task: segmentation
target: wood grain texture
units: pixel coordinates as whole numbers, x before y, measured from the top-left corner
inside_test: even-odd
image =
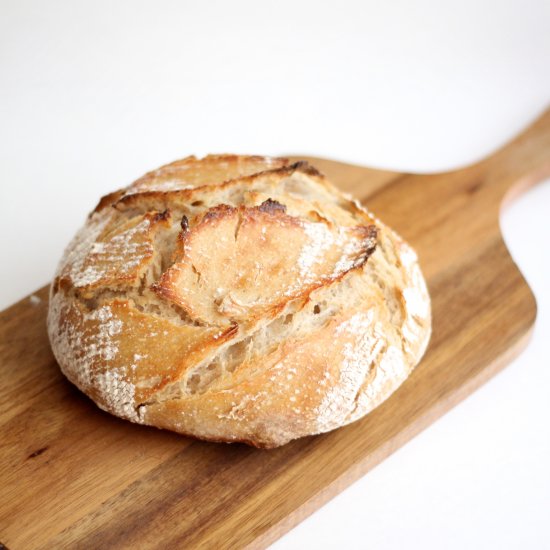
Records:
[[[550,173],[550,110],[514,141],[484,161],[464,169],[435,175],[413,175],[364,168],[321,159],[309,159],[338,185],[358,197],[385,222],[402,234],[418,251],[433,301],[433,335],[426,357],[402,387],[385,403],[359,422],[327,434],[295,441],[281,448],[266,452],[241,445],[209,444],[123,421],[104,413],[62,377],[50,350],[46,333],[47,290],[38,291],[39,300],[24,299],[0,314],[0,541],[12,550],[40,548],[218,548],[265,547],[434,421],[502,368],[525,345],[536,316],[535,300],[502,241],[498,221],[500,205],[519,190]]]

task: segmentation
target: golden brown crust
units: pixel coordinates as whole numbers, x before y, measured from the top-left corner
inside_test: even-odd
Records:
[[[133,217],[121,223],[112,223],[106,225],[86,251],[81,251],[73,261],[67,262],[59,274],[59,281],[62,286],[71,286],[77,289],[82,297],[91,297],[96,289],[106,287],[114,291],[127,286],[136,286],[144,272],[152,262],[155,254],[154,240],[157,233],[170,227],[171,223],[169,210],[162,212],[148,212],[144,215]]]
[[[113,206],[124,196],[126,190],[122,189],[110,193],[102,197],[98,203],[95,208],[90,214],[90,217],[94,213],[99,212],[104,209],[108,207]]]
[[[189,157],[149,173],[126,189],[104,197],[67,250],[52,286],[48,328],[54,354],[67,377],[104,409],[124,418],[213,441],[240,441],[260,447],[274,447],[300,436],[324,432],[358,419],[390,395],[412,370],[424,352],[430,333],[429,296],[414,252],[396,234],[338,191],[317,170],[304,163],[291,164],[285,159],[213,155],[200,159]]]
[[[276,201],[269,199],[259,206],[250,208],[220,205],[208,210],[192,230],[186,231],[178,244],[182,247],[181,258],[165,271],[153,288],[156,293],[183,308],[192,318],[213,324],[246,324],[248,329],[258,318],[271,318],[291,301],[308,296],[314,289],[331,283],[352,269],[361,267],[373,251],[376,243],[376,227],[372,225],[341,229],[323,219],[314,223],[287,215],[285,207]]]
[[[222,155],[209,155],[201,159],[192,156],[170,163],[144,175],[130,186],[129,193],[139,193],[154,190],[166,190],[198,187],[208,185],[218,185],[234,179],[268,170],[280,168],[288,164],[288,159],[256,156]]]
[[[257,182],[268,184],[273,191],[279,185],[281,181],[294,174],[299,173],[314,177],[323,183],[323,178],[319,172],[305,161],[288,164],[287,159],[273,159],[269,161],[263,157],[245,157],[254,161],[246,163],[241,169],[228,172],[226,180],[221,176],[218,169],[212,169],[213,159],[226,159],[226,156],[209,156],[208,166],[213,175],[208,178],[194,178],[192,184],[188,183],[184,176],[177,177],[177,162],[162,168],[145,176],[133,184],[123,193],[117,192],[102,198],[100,205],[116,198],[112,203],[114,207],[121,211],[137,208],[152,208],[161,209],[176,205],[184,208],[196,202],[200,202],[201,198],[215,192],[229,191],[233,188],[252,189]],[[161,176],[167,177],[166,170],[170,166],[171,184],[167,185],[165,179],[158,181]],[[252,172],[255,167],[262,168]],[[228,158],[235,159],[234,155]],[[201,163],[201,169],[205,168]]]
[[[172,383],[179,381],[189,369],[206,357],[214,349],[235,336],[236,327],[225,328],[179,325],[167,319],[140,311],[132,301],[123,299],[106,300],[97,308],[91,310],[76,300],[66,301],[58,294],[52,298],[52,307],[56,312],[59,324],[55,344],[62,345],[60,340],[68,340],[70,350],[64,349],[65,354],[72,354],[67,374],[69,378],[76,376],[78,385],[104,408],[108,409],[113,396],[108,393],[116,385],[134,388],[133,392],[136,402],[145,402],[153,395]],[[114,354],[116,357],[116,366],[111,366]],[[106,379],[106,387],[101,386]],[[65,368],[65,361],[60,365]]]

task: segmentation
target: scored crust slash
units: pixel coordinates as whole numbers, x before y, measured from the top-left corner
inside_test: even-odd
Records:
[[[48,328],[52,349],[64,374],[103,409],[131,421],[167,429],[206,440],[245,443],[260,447],[276,447],[298,437],[325,432],[359,419],[387,398],[406,378],[425,352],[431,329],[430,299],[414,251],[396,234],[355,201],[338,191],[325,177],[307,163],[290,163],[287,159],[252,156],[211,155],[199,160],[192,156],[150,172],[126,188],[104,196],[66,250],[51,288]]]

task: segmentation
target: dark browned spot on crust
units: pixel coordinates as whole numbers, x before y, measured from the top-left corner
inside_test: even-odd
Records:
[[[165,221],[169,220],[170,216],[170,209],[166,209],[162,212],[157,212],[154,216],[152,221],[153,223],[161,221]]]
[[[365,263],[369,256],[373,253],[376,248],[377,243],[378,231],[377,227],[374,225],[367,226],[361,226],[357,228],[363,233],[363,237],[365,246],[365,250],[363,262],[361,264]]]
[[[323,177],[323,174],[317,169],[306,161],[302,160],[295,163],[287,167],[293,171],[298,171],[307,174],[307,175]]]
[[[186,215],[183,215],[180,224],[182,229],[184,233],[188,231],[189,227],[189,221]]]
[[[209,209],[203,217],[201,222],[206,222],[220,218],[233,212],[235,209],[234,207],[224,204],[221,204]]]
[[[52,283],[52,294],[55,295],[59,290],[61,285],[60,282],[60,277],[55,277],[55,278]]]
[[[258,208],[259,211],[271,214],[271,213],[275,213],[279,212],[284,214],[286,211],[286,206],[282,204],[275,200],[269,198],[263,202]]]
[[[46,446],[41,448],[40,448],[37,450],[28,455],[27,459],[31,459],[41,455],[42,454],[50,447]]]

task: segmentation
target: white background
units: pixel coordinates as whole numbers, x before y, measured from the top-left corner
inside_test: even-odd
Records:
[[[3,264],[0,270],[0,307],[5,307],[49,281],[61,251],[100,195],[126,184],[151,168],[192,153],[227,152],[271,154],[308,153],[372,166],[417,171],[438,171],[474,162],[504,143],[545,108],[550,98],[550,3],[546,0],[459,1],[268,2],[0,1],[0,235]],[[506,241],[537,296],[540,315],[533,339],[527,351],[499,376],[274,545],[278,548],[460,549],[465,548],[550,548],[550,377],[548,343],[550,332],[550,182],[543,183],[517,201],[501,219]]]

